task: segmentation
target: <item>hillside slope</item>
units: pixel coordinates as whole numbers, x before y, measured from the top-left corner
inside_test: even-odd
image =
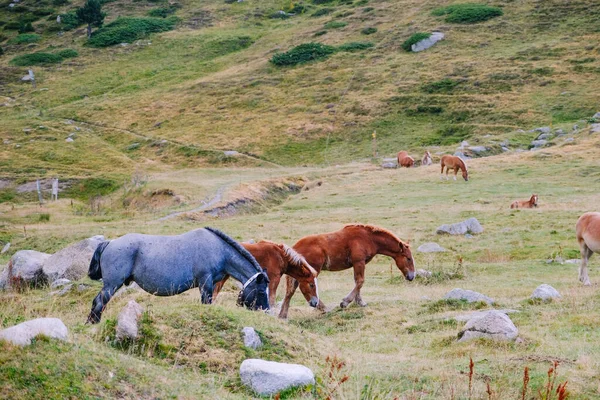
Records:
[[[589,119],[597,110],[600,75],[600,32],[596,22],[600,16],[600,4],[594,0],[531,0],[486,2],[502,8],[503,16],[475,24],[452,24],[431,12],[453,2],[401,0],[316,1],[312,3],[262,2],[252,0],[227,4],[220,0],[175,2],[176,29],[130,43],[103,48],[87,47],[84,27],[57,34],[56,14],[75,9],[81,2],[45,1],[31,3],[21,2],[16,13],[5,0],[0,8],[1,81],[0,134],[5,144],[0,147],[0,174],[6,177],[28,177],[50,175],[85,176],[130,173],[136,168],[236,163],[235,159],[223,156],[222,150],[238,150],[278,164],[291,165],[334,163],[368,157],[371,153],[371,133],[376,129],[380,154],[392,154],[400,148],[418,150],[432,145],[448,146],[470,137],[473,143],[510,138],[518,146],[529,142],[517,130]],[[337,52],[324,60],[291,67],[278,67],[269,62],[272,55],[309,41],[338,46],[350,42],[371,42],[372,48],[354,52]],[[10,64],[14,56],[41,51],[53,52],[74,48],[80,55],[53,66],[35,67],[37,88],[18,80],[28,69]],[[165,1],[113,1],[104,4],[108,23],[120,16],[146,16],[150,10],[169,6]],[[447,38],[423,53],[406,53],[400,46],[412,33],[443,31]],[[15,22],[28,16],[39,19],[32,26],[40,37],[37,42],[16,44]],[[278,10],[291,10],[305,10],[286,19],[272,18]],[[261,160],[242,158],[237,163],[256,165]],[[77,139],[69,145],[63,140],[74,131]],[[376,32],[365,36],[362,29],[376,27]]]

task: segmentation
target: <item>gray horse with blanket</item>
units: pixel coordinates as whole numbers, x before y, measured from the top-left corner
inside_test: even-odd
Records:
[[[261,309],[268,310],[268,276],[252,255],[233,239],[217,229],[206,227],[175,236],[158,236],[132,233],[111,241],[106,241],[99,244],[92,258],[88,274],[91,279],[103,281],[103,288],[93,301],[92,308],[87,321],[93,323],[99,322],[104,308],[116,291],[124,284],[135,282],[148,293],[160,296],[176,295],[195,287],[200,287],[202,304],[211,304],[214,285],[228,275],[244,284],[237,303],[253,310]]]

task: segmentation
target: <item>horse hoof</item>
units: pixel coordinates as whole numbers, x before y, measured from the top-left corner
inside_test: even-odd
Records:
[[[357,302],[357,306],[358,305],[361,307],[365,307],[369,304],[366,302]]]
[[[347,307],[349,303],[344,301],[343,300],[340,304],[340,306],[342,309]]]

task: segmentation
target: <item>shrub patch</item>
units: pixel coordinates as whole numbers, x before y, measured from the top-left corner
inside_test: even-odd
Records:
[[[437,16],[441,16],[446,15],[445,21],[451,23],[472,24],[486,21],[504,14],[501,8],[481,4],[471,3],[464,3],[462,4],[457,4],[438,8],[432,11],[432,15]]]
[[[273,55],[271,62],[278,66],[288,66],[300,64],[316,60],[324,59],[335,52],[335,47],[314,42],[312,43],[307,43],[297,46],[286,52]]]
[[[418,32],[414,34],[402,44],[402,47],[405,51],[410,52],[412,51],[412,45],[430,37],[432,33],[428,33]]]
[[[122,17],[124,18],[119,18],[96,31],[88,41],[88,44],[94,47],[106,47],[124,42],[129,43],[147,36],[152,33],[168,31],[174,29],[176,20],[172,18],[154,18],[150,17],[146,18]]]

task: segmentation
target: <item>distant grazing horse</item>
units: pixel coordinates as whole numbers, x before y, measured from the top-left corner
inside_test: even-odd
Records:
[[[400,151],[397,155],[397,161],[399,166],[409,168],[414,166],[414,159],[408,155],[408,152],[404,151]]]
[[[590,285],[587,268],[589,259],[594,252],[600,254],[600,212],[589,212],[582,215],[578,220],[576,226],[576,235],[580,248],[582,259],[579,271],[579,280],[585,284],[583,285]]]
[[[523,201],[517,200],[516,200],[512,203],[510,207],[511,209],[526,208],[533,208],[538,206],[538,195],[534,194],[532,194],[531,198],[528,200]]]
[[[448,172],[452,169],[454,169],[454,179],[455,181],[459,168],[462,172],[462,176],[466,182],[468,179],[468,172],[467,167],[464,161],[460,157],[451,155],[445,155],[441,157],[441,178],[443,179],[444,166],[446,169],[446,180],[448,180]]]
[[[264,240],[255,244],[245,243],[241,245],[252,254],[260,265],[266,270],[269,278],[269,306],[274,308],[276,300],[276,292],[281,278],[285,273],[298,281],[300,289],[310,306],[315,307],[319,304],[318,294],[317,271],[298,253],[290,247],[284,244],[279,244],[269,241]],[[224,279],[216,283],[213,294],[213,300],[222,288],[229,276],[226,276]]]
[[[431,165],[433,164],[432,157],[429,151],[426,151],[422,159],[421,164],[421,165],[426,166]]]
[[[143,289],[149,293],[160,296],[169,296],[178,294],[195,287],[200,287],[201,302],[209,305],[212,301],[214,283],[223,279],[228,274],[244,284],[237,303],[251,309],[269,309],[267,286],[269,282],[267,275],[251,254],[230,237],[212,227],[194,230],[177,236],[157,236],[132,233],[111,241],[106,241],[99,244],[92,258],[88,274],[91,279],[98,280],[102,278],[103,288],[94,300],[88,322],[95,323],[99,322],[104,308],[116,291],[124,284],[135,282]]]
[[[321,270],[338,271],[353,268],[354,272],[355,287],[342,301],[340,305],[342,308],[347,307],[353,300],[362,307],[368,304],[362,300],[360,292],[364,282],[365,265],[372,260],[375,255],[382,254],[393,258],[396,264],[407,280],[412,281],[415,275],[414,268],[414,263],[409,245],[401,240],[391,232],[385,229],[371,225],[354,224],[346,226],[340,230],[335,232],[307,236],[299,240],[293,247],[298,252],[320,273]],[[290,301],[299,283],[291,277],[287,277],[286,286],[286,295],[283,302],[279,317],[287,318]],[[317,309],[324,310],[325,306],[320,300]]]

